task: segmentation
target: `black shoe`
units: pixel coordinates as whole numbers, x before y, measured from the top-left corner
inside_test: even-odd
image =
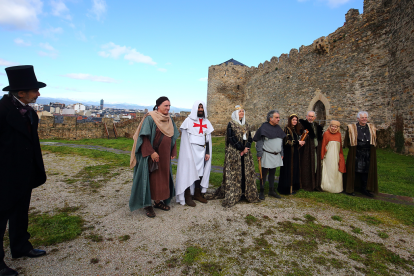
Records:
[[[6,265],[0,267],[0,276],[17,276],[18,274],[18,272],[10,268]]]
[[[38,249],[32,249],[26,253],[20,255],[14,256],[11,257],[15,258],[19,258],[25,256],[31,258],[35,258],[40,257],[46,255],[46,251]]]
[[[374,195],[367,190],[363,190],[362,193],[367,196],[370,197],[372,197],[373,199]]]
[[[260,192],[259,195],[259,199],[261,200],[265,200],[265,197],[263,192]]]
[[[279,199],[281,198],[279,194],[277,192],[273,191],[269,191],[268,195],[271,196],[272,196]]]

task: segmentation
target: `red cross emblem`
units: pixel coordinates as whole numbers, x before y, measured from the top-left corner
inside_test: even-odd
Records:
[[[202,122],[203,119],[199,119],[200,124],[194,123],[193,127],[200,127],[199,134],[203,134],[203,129],[201,128],[204,128],[202,127],[207,128],[207,124],[204,124],[203,126]]]

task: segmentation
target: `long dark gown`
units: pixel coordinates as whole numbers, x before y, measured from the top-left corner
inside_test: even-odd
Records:
[[[281,167],[278,188],[278,192],[281,194],[291,194],[291,192],[301,189],[300,172],[300,159],[299,152],[300,148],[299,143],[300,135],[303,131],[301,128],[300,134],[297,134],[295,130],[285,127],[284,132],[285,130],[286,136],[283,141],[284,153],[283,166]]]

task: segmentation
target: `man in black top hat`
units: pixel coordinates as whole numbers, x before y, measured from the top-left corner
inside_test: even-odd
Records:
[[[33,67],[28,65],[5,68],[10,85],[2,89],[8,91],[8,95],[4,95],[0,102],[0,202],[0,235],[2,239],[0,250],[0,276],[18,275],[17,271],[10,268],[4,263],[3,237],[5,233],[7,222],[9,222],[9,236],[12,258],[19,258],[25,256],[33,258],[42,256],[47,253],[42,250],[34,249],[29,241],[30,235],[27,231],[28,225],[28,213],[32,189],[45,183],[46,177],[37,130],[39,118],[36,113],[28,104],[36,102],[36,99],[40,96],[39,89],[47,85],[37,81]]]

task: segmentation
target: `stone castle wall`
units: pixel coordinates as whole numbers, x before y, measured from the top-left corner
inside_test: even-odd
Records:
[[[282,118],[286,118],[294,112],[304,119],[307,111],[318,109],[322,103],[326,112],[325,120],[336,119],[344,125],[356,121],[356,115],[359,110],[369,111],[370,119],[382,130],[395,127],[396,113],[401,114],[404,120],[404,129],[405,147],[407,152],[414,153],[413,116],[412,118],[414,85],[414,23],[413,0],[365,0],[363,15],[354,9],[349,10],[345,17],[346,21],[344,25],[326,37],[319,38],[311,45],[291,50],[289,54],[282,54],[279,58],[275,57],[255,67],[226,64],[209,67],[208,106],[209,118],[218,133],[223,132],[228,122],[235,105],[240,104],[246,109],[247,122],[256,126],[265,121],[267,110],[278,109]],[[385,137],[383,143],[393,146],[392,135],[381,134]]]
[[[81,139],[91,139],[108,138],[105,128],[105,122],[108,128],[113,127],[113,118],[103,118],[102,123],[98,122],[86,123],[77,123],[76,117],[64,117],[64,123],[54,123],[54,117],[50,117],[44,116],[40,121],[38,131],[40,139],[66,139],[70,140]],[[132,138],[138,126],[142,119],[142,116],[132,119],[125,119],[120,122],[115,124],[116,129],[119,137]],[[183,116],[174,118],[174,121],[179,128],[186,117]]]

